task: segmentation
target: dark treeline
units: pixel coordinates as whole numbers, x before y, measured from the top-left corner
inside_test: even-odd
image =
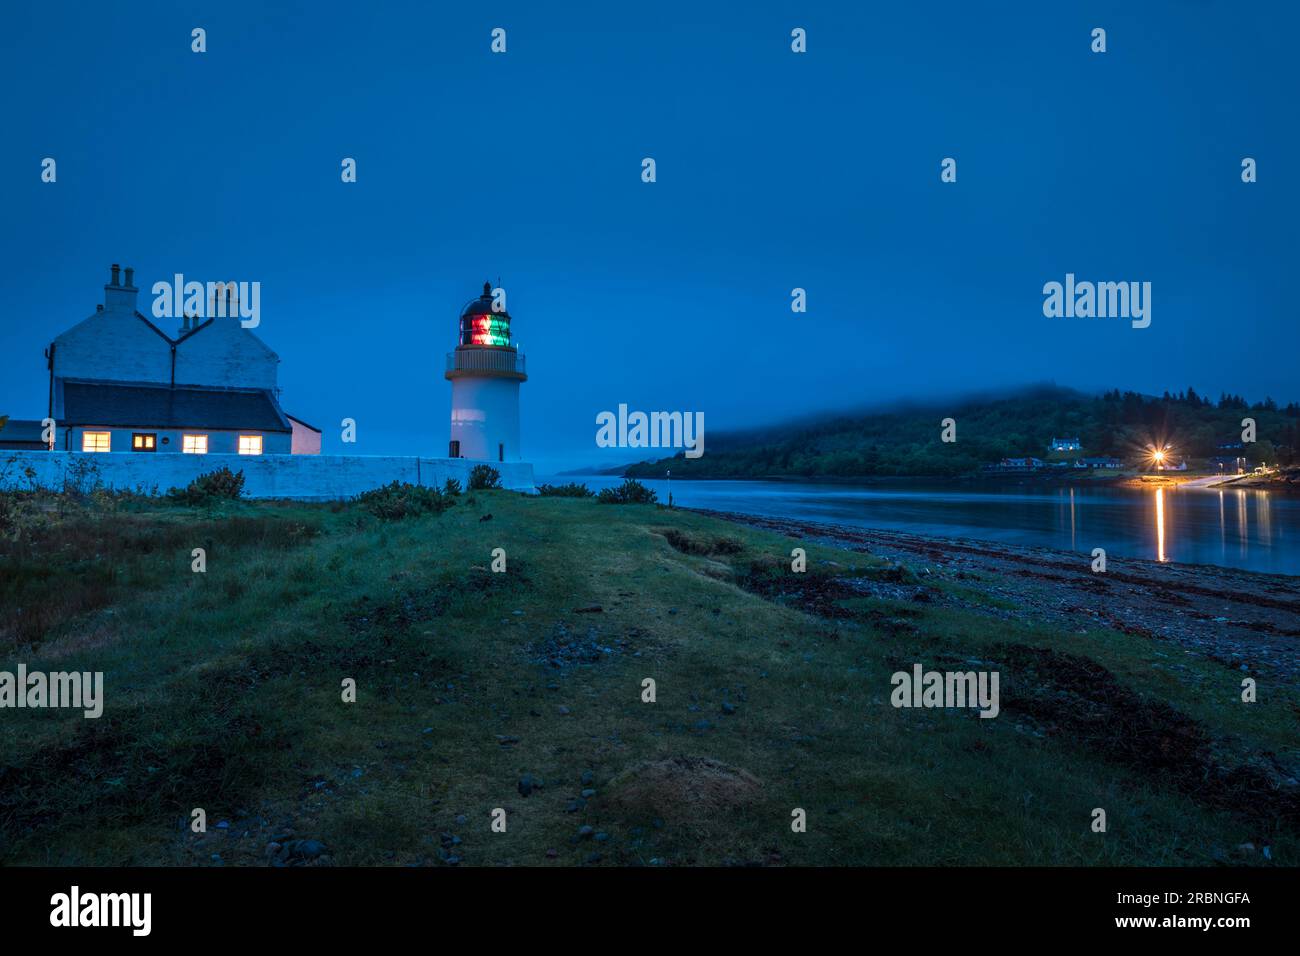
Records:
[[[696,460],[678,456],[629,466],[625,475],[658,478],[670,467],[674,477],[755,477],[954,476],[978,471],[982,465],[1011,457],[1048,457],[1051,438],[1080,438],[1083,450],[1068,456],[1115,456],[1134,466],[1146,460],[1150,448],[1168,445],[1172,461],[1185,458],[1194,465],[1217,455],[1245,455],[1253,462],[1296,464],[1300,407],[1294,402],[1280,408],[1271,398],[1252,404],[1235,395],[1221,395],[1217,402],[1192,390],[1155,397],[1117,390],[1094,396],[1055,387],[1044,387],[997,399],[960,401],[947,408],[916,408],[830,417],[742,433],[709,436],[705,454]],[[1256,419],[1256,442],[1240,450],[1220,450],[1218,446],[1241,440],[1243,417]],[[950,417],[956,420],[956,443],[941,442],[941,420]]]

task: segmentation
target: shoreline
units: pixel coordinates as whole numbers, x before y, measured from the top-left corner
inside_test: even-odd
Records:
[[[1145,559],[1112,558],[1105,573],[1093,573],[1087,554],[966,539],[949,539],[902,532],[700,509],[681,509],[727,521],[905,563],[926,580],[945,581],[983,593],[959,604],[997,616],[1035,619],[1082,635],[1099,626],[1157,641],[1241,671],[1243,675],[1266,675],[1292,685],[1300,682],[1300,577],[1204,565],[1162,563]]]
[[[1300,480],[1291,480],[1277,475],[1263,476],[1250,475],[1228,476],[1195,473],[1183,474],[1126,473],[1097,475],[1015,472],[950,476],[802,476],[782,475],[760,476],[674,476],[673,481],[692,482],[735,481],[844,486],[902,485],[920,483],[957,486],[1030,486],[1072,488],[1121,488],[1137,490],[1152,490],[1158,487],[1187,487],[1199,490],[1230,488],[1237,490],[1258,490],[1300,495]],[[560,475],[573,480],[588,478],[614,479],[631,477],[637,480],[662,481],[664,476],[630,476],[624,473],[587,472]]]

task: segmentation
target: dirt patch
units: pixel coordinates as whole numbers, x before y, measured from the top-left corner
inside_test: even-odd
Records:
[[[632,819],[658,818],[684,822],[749,804],[758,800],[764,788],[761,782],[746,770],[728,765],[712,758],[679,755],[668,759],[640,764],[623,771],[610,781],[604,803]]]
[[[845,609],[840,602],[865,597],[904,600],[925,600],[931,597],[932,589],[917,583],[918,579],[909,569],[900,565],[888,566],[855,573],[852,577],[838,577],[810,572],[796,573],[791,571],[787,562],[769,556],[751,563],[749,570],[739,579],[738,584],[744,589],[776,603],[793,606],[807,613],[823,617],[844,619],[860,616],[860,612]]]
[[[1268,823],[1300,824],[1300,794],[1293,777],[1270,753],[1252,755],[1245,764],[1226,766],[1216,754],[1213,738],[1203,725],[1162,701],[1145,699],[1120,683],[1106,668],[1086,658],[1018,644],[1002,644],[991,652],[1000,663],[1002,705],[1006,710],[1029,715],[1048,735],[1064,735],[1106,758],[1138,769],[1159,773],[1198,801]]]
[[[533,643],[531,650],[531,662],[557,670],[566,671],[575,667],[591,667],[610,657],[634,652],[635,648],[629,638],[615,638],[603,637],[596,626],[587,627],[584,633],[572,630],[567,622],[561,621],[555,624],[550,635]]]
[[[673,548],[682,553],[696,555],[727,555],[736,554],[743,550],[742,542],[729,537],[719,537],[702,540],[678,529],[670,528],[654,532],[661,535]]]

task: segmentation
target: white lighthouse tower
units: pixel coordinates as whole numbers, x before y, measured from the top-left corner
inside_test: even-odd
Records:
[[[485,281],[482,295],[466,304],[460,316],[458,347],[447,355],[445,378],[452,382],[452,397],[449,457],[487,461],[512,462],[521,460],[519,417],[519,386],[526,378],[524,356],[512,345],[509,313],[503,309],[495,311],[491,284]]]

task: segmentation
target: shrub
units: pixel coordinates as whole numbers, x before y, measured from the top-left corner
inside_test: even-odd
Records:
[[[85,497],[101,486],[102,482],[98,466],[90,457],[83,457],[74,459],[65,470],[62,490],[65,495],[77,497]]]
[[[657,493],[634,479],[624,479],[624,483],[616,488],[606,488],[601,490],[598,496],[598,502],[608,504],[651,504],[657,502]]]
[[[594,493],[584,484],[572,482],[561,485],[540,484],[537,488],[538,495],[544,496],[569,497],[580,498],[589,498],[594,497]]]
[[[475,465],[469,474],[469,490],[480,490],[497,489],[501,487],[499,470],[485,464]]]
[[[236,500],[242,497],[245,479],[242,470],[232,473],[228,467],[224,466],[218,470],[198,476],[184,489],[171,488],[168,492],[168,497],[187,504],[200,504],[220,500]]]
[[[445,483],[442,492],[446,496],[451,497],[455,497],[460,495],[462,491],[462,486],[458,479],[452,478],[448,478]]]
[[[453,506],[452,498],[437,489],[394,480],[389,484],[358,495],[355,501],[383,520],[397,520],[429,513],[438,514]]]

